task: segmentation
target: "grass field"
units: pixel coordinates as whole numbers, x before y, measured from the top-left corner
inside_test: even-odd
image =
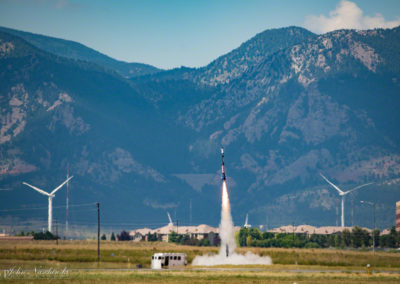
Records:
[[[224,283],[246,283],[250,282],[259,283],[324,283],[382,283],[400,283],[400,252],[377,252],[374,256],[372,252],[326,249],[293,249],[263,248],[240,248],[236,251],[243,253],[249,251],[261,255],[270,255],[274,264],[270,266],[255,265],[251,266],[226,266],[210,269],[188,266],[184,269],[155,271],[149,270],[151,255],[156,252],[182,252],[187,253],[189,264],[196,255],[216,253],[219,248],[183,246],[166,243],[149,243],[119,242],[105,241],[101,243],[101,262],[97,263],[97,243],[93,241],[59,241],[58,245],[53,241],[30,241],[26,242],[14,241],[0,241],[0,268],[3,274],[0,281],[5,280],[11,283],[41,283],[45,281],[55,281],[67,283],[105,283],[126,282],[147,283],[152,282],[167,283],[207,283],[211,282]],[[67,269],[68,275],[38,275],[33,272],[35,268],[45,271],[51,268],[56,272]],[[22,275],[14,274],[12,278],[4,279],[4,273],[12,268],[24,271]],[[367,275],[366,264],[371,264],[371,276]],[[139,264],[143,269],[135,269]]]

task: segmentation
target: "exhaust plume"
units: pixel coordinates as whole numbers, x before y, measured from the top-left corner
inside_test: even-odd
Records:
[[[245,255],[235,253],[236,244],[234,236],[235,236],[235,232],[231,214],[228,192],[225,179],[223,179],[222,188],[222,197],[221,220],[219,227],[221,242],[220,250],[218,254],[209,256],[208,255],[196,256],[191,265],[204,266],[208,266],[228,264],[235,265],[261,264],[268,265],[272,264],[271,258],[267,256],[265,257],[261,257],[248,251]]]

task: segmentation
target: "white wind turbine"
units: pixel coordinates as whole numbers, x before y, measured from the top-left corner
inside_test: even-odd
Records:
[[[61,184],[52,191],[53,192],[48,193],[43,190],[29,184],[25,182],[22,183],[32,188],[42,194],[48,196],[48,231],[51,232],[52,232],[52,200],[55,196],[54,194],[64,185],[71,179],[74,177],[72,176],[67,179]]]
[[[343,191],[338,187],[328,180],[325,176],[320,173],[321,177],[329,184],[338,191],[338,192],[341,197],[341,227],[344,227],[345,223],[344,216],[344,204],[345,196],[349,193],[366,186],[374,183],[369,183],[358,186],[352,189],[347,191]]]

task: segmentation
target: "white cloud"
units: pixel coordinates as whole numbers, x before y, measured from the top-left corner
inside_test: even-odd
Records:
[[[385,28],[392,28],[400,25],[400,17],[392,21],[386,21],[381,14],[376,14],[372,16],[363,15],[363,11],[353,2],[345,0],[341,0],[335,10],[329,12],[329,16],[321,15],[318,16],[314,15],[307,15],[304,24],[307,29],[317,33],[324,33],[339,29],[362,29]]]

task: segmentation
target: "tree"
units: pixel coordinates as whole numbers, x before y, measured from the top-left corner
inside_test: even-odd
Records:
[[[54,240],[59,239],[59,237],[55,235],[54,236],[51,232],[47,231],[45,233],[41,232],[37,233],[34,233],[34,239],[37,240]]]
[[[352,236],[352,243],[353,247],[357,248],[360,247],[369,247],[370,245],[371,237],[368,231],[357,226],[355,226],[352,231],[351,238]]]
[[[343,245],[342,235],[340,234],[335,234],[334,240],[335,246],[336,247],[342,247]]]
[[[335,245],[335,236],[333,234],[329,234],[329,236],[328,234],[326,238],[327,242],[327,246],[330,247],[334,247]]]
[[[113,241],[117,240],[116,239],[114,232],[112,232],[110,240]]]
[[[398,235],[395,229],[395,226],[393,226],[390,231],[389,236],[388,234],[387,245],[388,247],[395,248],[397,246],[398,242]]]
[[[177,242],[178,238],[178,234],[174,231],[173,231],[169,234],[168,241],[168,242],[175,243]]]
[[[260,240],[262,239],[262,235],[260,230],[258,228],[252,227],[251,229],[250,227],[249,234],[253,240]]]
[[[158,235],[156,234],[158,233],[151,234],[149,231],[147,238],[148,241],[151,242],[159,241],[160,240]]]
[[[196,244],[199,246],[210,246],[210,241],[207,239],[202,239]]]
[[[101,237],[101,240],[106,240],[107,239],[105,234],[104,233]]]
[[[349,230],[348,229],[344,229],[342,232],[342,238],[343,244],[345,247],[349,247],[351,244],[351,234]]]
[[[121,241],[127,241],[132,240],[131,235],[130,237],[129,233],[124,230],[118,235],[117,236],[118,240]]]
[[[239,232],[239,238],[238,236],[239,241],[239,245],[242,246],[246,246],[247,244],[247,238],[249,234],[249,229],[247,228],[241,228]]]
[[[313,242],[307,242],[305,246],[305,248],[321,248],[317,243]]]
[[[380,244],[379,239],[380,241],[380,231],[379,229],[375,229],[373,230],[373,234],[375,241],[375,247],[378,247]]]
[[[362,246],[362,229],[360,227],[356,226],[352,229],[351,238],[353,247],[357,248]]]
[[[183,245],[187,245],[190,244],[190,240],[191,240],[189,235],[188,234],[184,234],[180,239],[179,243]]]
[[[275,237],[274,233],[268,232],[264,232],[262,235],[262,239],[267,240],[267,239],[271,239]]]
[[[320,247],[327,247],[329,246],[327,240],[327,236],[325,235],[317,234],[313,234],[308,241],[317,243]]]
[[[381,235],[379,241],[380,247],[389,247],[389,235]]]

